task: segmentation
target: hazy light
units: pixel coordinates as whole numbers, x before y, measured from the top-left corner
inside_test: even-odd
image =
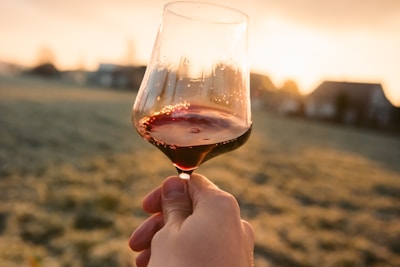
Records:
[[[349,1],[345,0],[306,0],[302,1],[286,0],[279,1],[269,0],[216,0],[214,1],[242,10],[250,16],[249,47],[253,70],[269,75],[278,87],[287,79],[296,80],[301,91],[308,92],[324,79],[355,81],[378,82],[382,83],[386,94],[395,104],[400,106],[400,33],[400,1],[392,0]],[[56,65],[63,70],[79,67],[94,69],[102,62],[122,64],[127,62],[127,55],[134,57],[136,64],[146,64],[149,60],[165,0],[149,0],[145,2],[134,0],[129,1],[121,0],[81,1],[75,0],[65,1],[43,0],[39,1],[19,0],[17,1],[0,1],[0,34],[2,38],[0,45],[0,60],[9,61],[31,66],[37,63],[39,50],[46,46],[53,51]]]

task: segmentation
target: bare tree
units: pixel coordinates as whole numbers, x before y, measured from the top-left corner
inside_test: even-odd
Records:
[[[281,90],[284,92],[288,93],[292,95],[297,95],[301,94],[299,92],[298,86],[296,82],[292,80],[286,80],[280,89]]]
[[[54,65],[55,63],[55,58],[53,50],[49,47],[45,45],[41,46],[38,51],[37,65],[52,64]]]
[[[129,66],[134,65],[135,55],[135,48],[133,40],[129,38],[126,42],[126,49],[123,60],[123,64]]]

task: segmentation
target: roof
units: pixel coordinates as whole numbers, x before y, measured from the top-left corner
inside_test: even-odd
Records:
[[[352,101],[369,101],[374,94],[379,90],[384,95],[383,89],[381,84],[377,83],[369,83],[347,82],[325,81],[317,87],[313,92],[309,94],[310,98],[317,99],[320,101],[334,101],[338,95],[342,95],[345,94],[348,99]],[[389,102],[385,95],[385,99]]]

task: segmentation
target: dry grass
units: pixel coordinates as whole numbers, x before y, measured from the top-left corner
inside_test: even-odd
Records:
[[[0,265],[5,267],[20,266],[133,266],[133,254],[128,250],[127,241],[130,233],[146,216],[141,209],[141,200],[148,191],[160,183],[163,178],[174,173],[172,166],[160,152],[140,139],[130,125],[130,110],[134,97],[133,93],[112,91],[95,88],[77,88],[70,85],[27,78],[21,79],[0,76]],[[400,266],[400,138],[396,136],[319,124],[295,119],[276,117],[261,111],[254,111],[254,130],[250,140],[242,149],[216,158],[205,164],[199,170],[224,189],[235,195],[241,204],[243,216],[253,224],[256,232],[256,266]]]

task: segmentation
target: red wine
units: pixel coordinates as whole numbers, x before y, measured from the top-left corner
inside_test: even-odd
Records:
[[[251,126],[245,125],[236,117],[224,111],[206,107],[185,105],[178,108],[169,108],[150,117],[145,117],[139,120],[137,127],[139,134],[162,151],[173,163],[176,168],[181,172],[185,172],[190,173],[205,161],[222,153],[231,151],[239,147],[246,142],[250,135],[251,131]]]

